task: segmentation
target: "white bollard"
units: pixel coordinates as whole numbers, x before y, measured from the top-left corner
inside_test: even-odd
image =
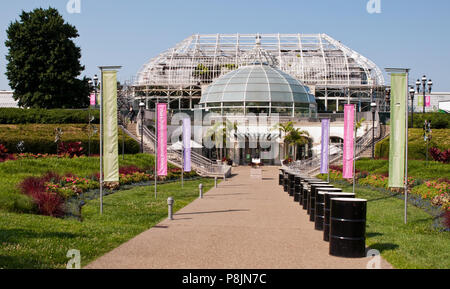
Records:
[[[199,198],[201,198],[202,200],[203,196],[203,184],[199,184]]]
[[[173,209],[174,199],[171,197],[169,197],[167,201],[168,207],[168,218],[171,220],[173,220]]]

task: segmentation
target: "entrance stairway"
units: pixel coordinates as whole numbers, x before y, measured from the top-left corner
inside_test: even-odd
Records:
[[[320,170],[321,156],[319,155],[310,159],[299,161],[294,162],[284,167],[290,170],[306,172],[309,175],[314,175],[318,174]],[[363,135],[363,136],[357,139],[356,144],[356,159],[371,157],[372,148],[373,132],[372,128]],[[380,125],[377,127],[375,127],[375,144],[383,140],[390,135],[390,127],[385,125]],[[332,164],[338,165],[342,164],[343,152],[343,148],[337,150],[336,149],[330,150],[329,162]],[[335,153],[330,153],[333,151]]]
[[[197,172],[200,176],[207,177],[231,177],[231,166],[213,163],[212,161],[193,151],[191,153],[191,161],[192,169]],[[143,128],[143,133],[144,153],[153,154],[155,153],[155,136],[153,132],[145,126]],[[139,120],[138,123],[128,123],[125,127],[121,127],[126,134],[140,143],[141,141],[141,125]],[[183,158],[182,152],[170,148],[170,144],[168,144],[168,148],[167,150],[169,163],[177,167],[182,168]],[[140,117],[136,118],[140,120]]]

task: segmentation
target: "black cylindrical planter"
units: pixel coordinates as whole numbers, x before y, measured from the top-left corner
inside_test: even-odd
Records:
[[[315,221],[315,206],[316,202],[317,190],[319,188],[333,188],[333,185],[325,184],[321,184],[319,185],[315,184],[311,184],[311,189],[310,198],[308,206],[310,217],[310,221],[313,222]]]
[[[290,196],[293,196],[294,184],[294,178],[295,176],[293,172],[289,172],[288,175],[288,191],[287,191]]]
[[[323,230],[324,232],[324,241],[329,241],[330,239],[330,222],[331,202],[331,198],[340,198],[338,197],[345,198],[355,198],[355,194],[351,193],[335,192],[327,192],[324,197],[325,197],[324,218]]]
[[[304,209],[306,210],[307,209],[308,201],[308,196],[309,192],[308,183],[311,182],[316,182],[321,181],[315,178],[305,178],[303,181],[303,186],[301,196],[301,204],[303,208]]]
[[[331,198],[331,205],[330,230],[330,255],[339,257],[354,258],[362,258],[366,256],[365,251],[366,214],[367,210],[367,200],[350,198]]]
[[[288,178],[288,174],[286,171],[284,174],[284,178],[283,182],[284,192],[288,192],[288,186],[289,182]]]
[[[315,222],[315,230],[323,231],[324,221],[325,199],[325,193],[330,192],[342,192],[342,188],[325,188],[319,187],[321,188],[316,188],[315,210]]]
[[[279,185],[282,186],[283,186],[284,182],[284,169],[280,169],[279,172]]]
[[[324,181],[319,181],[321,182],[308,182],[309,187],[307,199],[307,208],[306,206],[307,214],[310,215],[311,215],[311,205],[312,203],[311,198],[313,197],[314,189],[315,185],[329,185],[329,183]]]
[[[301,186],[303,185],[299,184],[295,184],[294,197],[294,202],[299,202],[301,194]]]

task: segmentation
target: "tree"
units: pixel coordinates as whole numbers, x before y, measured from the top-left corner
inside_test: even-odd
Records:
[[[307,144],[308,142],[309,133],[307,131],[301,130],[297,128],[298,129],[292,129],[289,133],[285,138],[285,140],[288,144],[293,145],[294,149],[294,155],[293,157],[295,161],[297,158],[297,148],[299,145],[302,146]]]
[[[284,136],[283,145],[283,151],[285,156],[287,157],[286,137],[294,128],[294,123],[291,121],[288,122],[284,124],[280,123],[276,125],[276,128],[280,129]]]
[[[87,78],[81,80],[77,78],[84,69],[80,63],[81,49],[71,40],[79,36],[76,28],[65,21],[56,9],[52,8],[44,9],[40,8],[29,12],[22,11],[19,21],[12,22],[7,30],[7,40],[5,44],[9,51],[6,57],[8,62],[6,75],[9,80],[10,87],[14,90],[14,99],[19,101],[19,106],[34,108],[76,108],[89,107],[89,86]]]
[[[224,146],[226,145],[227,141],[232,139],[237,131],[237,123],[235,122],[233,123],[228,120],[224,122],[217,122],[212,126],[208,129],[205,136],[209,138],[214,142],[218,159],[221,160],[225,157],[224,150],[225,150]]]

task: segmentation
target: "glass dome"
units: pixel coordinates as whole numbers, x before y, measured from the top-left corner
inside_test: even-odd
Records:
[[[219,78],[203,91],[200,103],[206,108],[210,107],[216,110],[220,107],[220,112],[225,113],[231,112],[238,113],[246,112],[267,113],[280,113],[294,116],[300,114],[300,116],[305,113],[309,115],[316,110],[316,103],[314,95],[311,94],[308,87],[303,85],[301,82],[280,70],[264,64],[254,64],[237,69]]]

